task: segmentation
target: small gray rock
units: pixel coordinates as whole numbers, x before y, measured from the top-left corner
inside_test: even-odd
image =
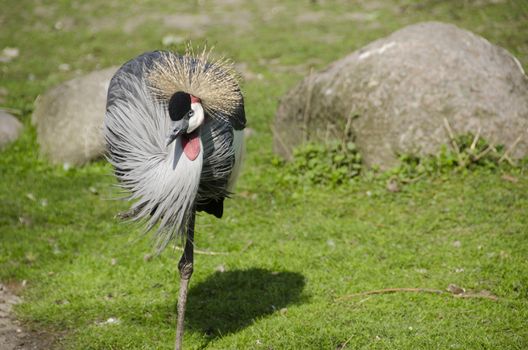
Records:
[[[23,127],[22,123],[16,118],[10,114],[5,111],[0,109],[0,149],[4,148],[8,144],[18,139]]]
[[[37,98],[34,112],[32,116],[32,123],[37,127],[37,139],[40,146],[40,153],[52,162],[73,165],[81,165],[102,155],[105,149],[102,131],[106,105],[106,98],[109,82],[117,68],[113,67],[93,72],[66,82],[50,90]]]
[[[279,106],[274,124],[274,150],[283,156],[290,159],[294,147],[308,140],[322,140],[330,138],[343,138],[346,130],[353,136],[367,166],[377,165],[384,169],[397,165],[397,154],[407,153],[422,154],[438,153],[440,145],[450,142],[443,122],[446,118],[455,135],[470,132],[476,134],[481,128],[481,136],[492,143],[510,145],[520,138],[511,155],[516,158],[528,155],[528,80],[518,60],[505,50],[470,32],[449,24],[429,22],[408,26],[385,38],[376,41],[306,78],[283,97]]]

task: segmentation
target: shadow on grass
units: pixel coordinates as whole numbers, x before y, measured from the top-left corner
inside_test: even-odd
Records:
[[[237,270],[220,273],[216,273],[203,282],[190,288],[186,316],[186,321],[192,330],[203,333],[212,338],[237,331],[249,325],[257,318],[268,315],[285,307],[290,304],[302,302],[301,293],[305,284],[304,278],[301,274],[292,272],[273,272],[268,270],[254,268],[247,270]]]

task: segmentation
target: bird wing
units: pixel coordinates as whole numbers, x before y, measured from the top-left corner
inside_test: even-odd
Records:
[[[240,171],[245,150],[243,132],[246,122],[243,99],[239,89],[239,103],[229,115],[219,114],[212,118],[208,118],[208,120],[202,128],[201,137],[204,144],[204,164],[197,202],[197,210],[204,211],[217,217],[221,218],[223,214],[223,204],[224,198],[228,197],[232,194],[236,180]]]

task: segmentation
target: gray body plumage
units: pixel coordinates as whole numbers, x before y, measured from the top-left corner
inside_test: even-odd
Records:
[[[159,223],[156,233],[157,248],[163,249],[170,240],[185,232],[188,223],[195,210],[202,210],[221,217],[223,208],[223,200],[229,195],[240,164],[243,149],[241,136],[245,123],[242,95],[238,89],[239,101],[232,109],[220,110],[208,107],[204,96],[205,121],[198,130],[200,138],[200,153],[195,160],[188,159],[182,151],[181,139],[167,146],[164,141],[170,130],[170,121],[167,98],[161,97],[148,78],[166,65],[184,63],[190,76],[194,69],[204,71],[210,70],[221,78],[224,73],[220,67],[193,61],[198,58],[181,56],[172,53],[156,51],[144,54],[124,64],[113,77],[109,85],[104,131],[109,160],[113,165],[121,187],[131,194],[127,197],[134,202],[130,211],[133,220],[147,220],[147,230]],[[233,91],[235,103],[237,91]]]

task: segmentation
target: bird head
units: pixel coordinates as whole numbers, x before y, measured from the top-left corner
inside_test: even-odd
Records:
[[[178,136],[185,134],[189,134],[195,131],[204,121],[204,110],[201,104],[200,98],[181,91],[177,91],[171,98],[168,106],[171,123],[170,131],[166,141],[168,147]]]

